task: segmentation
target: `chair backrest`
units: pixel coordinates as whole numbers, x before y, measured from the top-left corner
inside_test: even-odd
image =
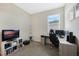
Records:
[[[49,38],[53,45],[54,43],[55,47],[59,47],[59,41],[57,36],[55,35],[57,34],[51,34],[50,33]]]

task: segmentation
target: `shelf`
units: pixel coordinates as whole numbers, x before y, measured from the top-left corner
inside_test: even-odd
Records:
[[[11,49],[13,47],[8,47],[10,48],[6,48],[5,50]]]
[[[3,41],[1,42],[1,51],[0,52],[2,56],[9,55],[13,54],[20,49],[20,47],[22,47],[21,45],[23,45],[22,42],[20,42],[21,39],[18,39],[14,41]],[[11,44],[11,45],[8,45],[8,44]],[[7,45],[7,46],[6,46]]]

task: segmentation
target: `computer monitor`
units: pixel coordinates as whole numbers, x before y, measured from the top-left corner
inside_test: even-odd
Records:
[[[63,30],[57,30],[55,31],[56,35],[57,35],[62,38],[63,37],[65,36],[65,31]]]

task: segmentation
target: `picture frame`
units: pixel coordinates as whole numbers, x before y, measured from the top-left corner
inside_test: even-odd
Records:
[[[68,15],[68,17],[70,21],[74,20],[75,16],[74,18],[75,13],[74,6],[69,10]]]
[[[75,6],[75,18],[79,17],[79,4],[78,2]]]

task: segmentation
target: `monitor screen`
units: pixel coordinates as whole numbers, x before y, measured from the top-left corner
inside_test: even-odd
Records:
[[[19,30],[2,30],[2,41],[10,40],[14,40],[12,39],[19,37]]]
[[[63,30],[57,30],[55,31],[56,35],[63,36],[65,36],[65,31]]]

